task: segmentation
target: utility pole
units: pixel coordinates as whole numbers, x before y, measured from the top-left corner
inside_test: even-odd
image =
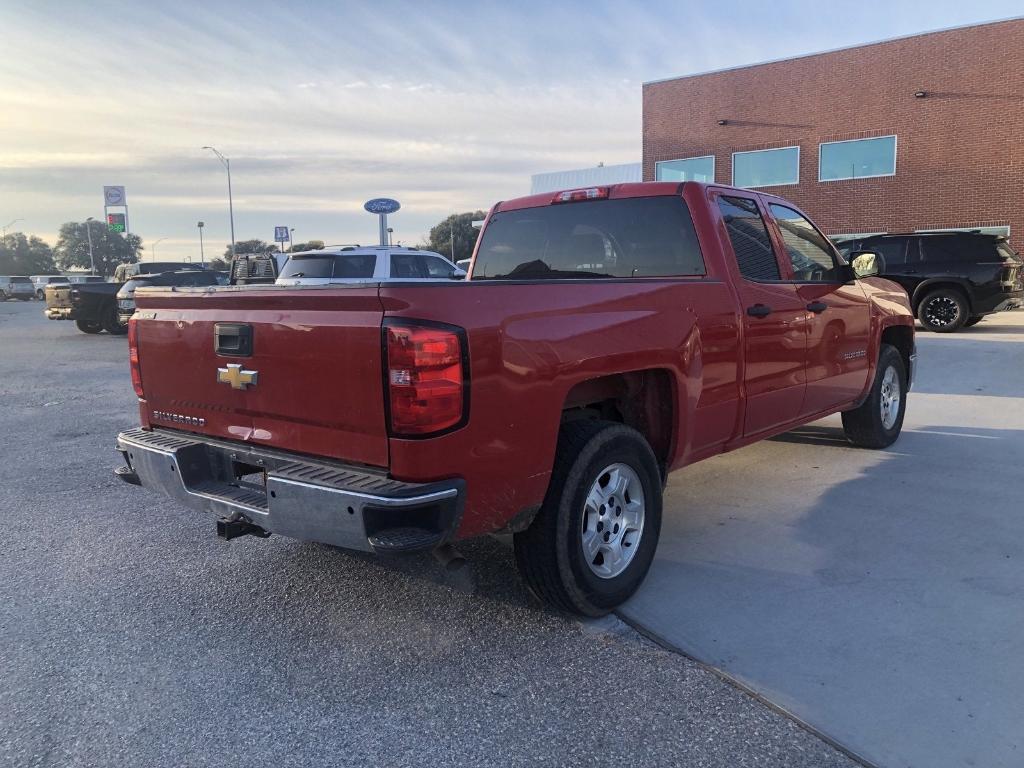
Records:
[[[90,260],[90,274],[95,276],[95,267],[93,247],[91,236],[91,222],[95,221],[93,217],[88,217],[85,223],[86,228]]]
[[[455,238],[454,229],[455,215],[452,216],[451,223],[451,254],[452,262],[455,263]]]
[[[230,160],[212,146],[205,146],[202,148],[212,151],[220,160],[226,169],[227,173],[229,204],[229,209],[231,236],[231,250],[232,260],[234,260],[235,254],[235,233],[233,217],[233,205],[231,175]]]
[[[205,269],[205,260],[203,244],[203,232],[204,222],[202,221],[197,222],[197,227],[199,231],[200,246],[201,254],[201,262]]]

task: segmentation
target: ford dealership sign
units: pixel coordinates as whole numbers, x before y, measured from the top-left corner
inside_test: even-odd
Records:
[[[400,210],[400,203],[395,200],[387,198],[376,198],[368,201],[364,204],[364,209],[369,212],[375,214],[390,214]]]

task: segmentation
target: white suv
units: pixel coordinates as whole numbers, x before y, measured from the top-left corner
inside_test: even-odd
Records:
[[[389,246],[329,246],[323,249],[288,254],[289,258],[276,281],[276,285],[318,285],[335,283],[464,279],[467,273],[438,253],[405,247]]]
[[[9,298],[16,298],[22,300],[31,300],[34,296],[34,287],[28,276],[0,276],[0,302]]]

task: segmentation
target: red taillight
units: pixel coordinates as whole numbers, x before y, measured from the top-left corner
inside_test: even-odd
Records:
[[[397,436],[406,435],[420,436],[444,430],[456,426],[463,420],[465,395],[462,340],[459,333],[448,329],[414,325],[386,325],[387,384],[390,409],[391,433]]]
[[[130,369],[132,384],[137,397],[141,399],[144,397],[138,348],[137,322],[134,317],[129,319],[128,326],[128,338]]]
[[[594,187],[564,191],[555,194],[551,203],[560,203],[591,200],[598,199],[606,199],[609,195],[609,187]]]

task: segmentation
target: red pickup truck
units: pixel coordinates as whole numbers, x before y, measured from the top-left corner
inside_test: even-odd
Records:
[[[715,185],[658,182],[574,190],[502,202],[492,207],[480,236],[466,282],[140,289],[129,331],[131,376],[139,401],[141,427],[120,433],[121,477],[217,515],[220,536],[278,534],[378,553],[434,549],[485,533],[513,533],[517,563],[530,589],[551,605],[590,616],[606,613],[631,595],[646,575],[658,541],[665,477],[672,470],[840,411],[851,443],[880,449],[894,442],[901,429],[915,355],[912,311],[901,287],[877,277],[881,256],[852,253],[848,264],[799,208],[775,196]]]

